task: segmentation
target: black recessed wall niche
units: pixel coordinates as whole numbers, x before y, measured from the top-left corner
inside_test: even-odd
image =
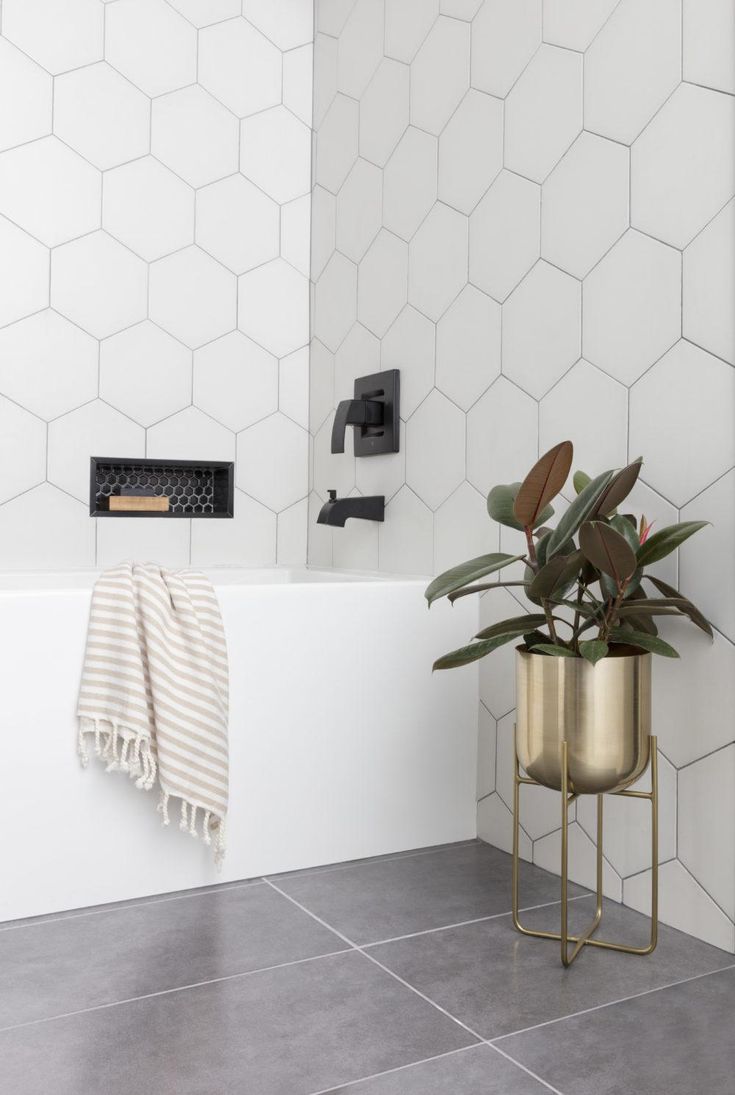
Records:
[[[90,472],[90,515],[94,517],[197,518],[232,518],[234,511],[234,463],[225,461],[193,461],[185,460],[129,459],[105,457],[91,457]],[[129,511],[119,512],[110,509],[110,496],[130,495],[168,498],[169,509],[164,512]]]

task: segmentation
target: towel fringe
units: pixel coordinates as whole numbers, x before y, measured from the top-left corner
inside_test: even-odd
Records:
[[[181,831],[186,831],[188,826],[187,813],[187,803],[185,799],[181,799],[181,815],[180,820],[179,827]]]

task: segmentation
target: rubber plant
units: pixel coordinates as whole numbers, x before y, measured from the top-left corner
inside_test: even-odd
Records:
[[[640,458],[620,470],[608,470],[592,478],[580,470],[572,476],[575,496],[554,527],[547,526],[554,512],[551,502],[565,487],[573,460],[573,443],[565,440],[542,455],[522,483],[493,486],[486,501],[490,517],[500,524],[518,531],[526,545],[519,554],[491,553],[455,566],[432,581],[424,594],[429,604],[445,596],[451,601],[472,594],[516,586],[535,609],[496,623],[478,632],[473,642],[436,660],[433,669],[448,669],[468,664],[511,642],[522,643],[526,649],[542,656],[583,658],[593,664],[625,647],[676,658],[678,652],[657,633],[656,618],[667,616],[684,616],[711,637],[713,631],[702,613],[675,588],[645,570],[668,555],[709,522],[691,520],[664,527],[653,534],[645,518],[618,511],[636,483],[643,463]],[[525,565],[522,579],[479,581],[517,563]]]

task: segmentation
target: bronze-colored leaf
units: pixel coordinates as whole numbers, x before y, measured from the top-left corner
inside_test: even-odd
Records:
[[[552,448],[540,458],[525,478],[516,497],[514,505],[514,515],[523,528],[533,528],[544,509],[561,490],[568,476],[573,456],[573,447],[571,441],[564,441]]]
[[[539,603],[550,595],[558,583],[567,563],[567,558],[563,556],[556,556],[543,566],[534,577],[527,591],[528,598],[535,603]]]
[[[601,497],[597,507],[596,514],[601,516],[611,514],[628,495],[637,481],[642,465],[642,458],[638,458],[615,474]]]
[[[580,547],[583,554],[599,571],[612,577],[619,589],[636,571],[636,556],[622,535],[601,521],[590,521],[581,526],[579,533]]]

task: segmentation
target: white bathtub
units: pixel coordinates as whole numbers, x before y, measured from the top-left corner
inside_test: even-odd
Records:
[[[472,670],[431,675],[432,659],[476,632],[476,608],[467,601],[426,611],[423,580],[313,570],[248,570],[224,568],[208,571],[218,589],[228,637],[231,680],[231,797],[226,864],[218,876],[207,848],[173,826],[162,829],[154,791],[146,795],[121,775],[106,775],[98,762],[82,771],[75,753],[75,708],[94,573],[0,575],[0,795],[0,921],[475,837],[477,690]]]

